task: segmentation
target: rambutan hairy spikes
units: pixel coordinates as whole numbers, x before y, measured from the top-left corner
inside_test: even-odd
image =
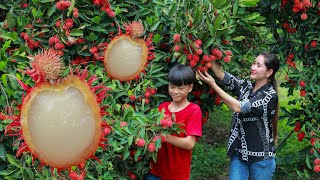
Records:
[[[137,38],[141,37],[144,33],[144,27],[142,23],[138,21],[133,21],[130,23],[123,23],[124,27],[126,30],[126,34],[130,35],[136,38]]]
[[[102,164],[102,163],[99,158],[93,155],[91,158],[97,161],[101,164]]]
[[[29,149],[26,143],[24,142],[23,142],[18,149],[16,155],[16,157],[18,157],[24,152],[28,152],[29,150]]]
[[[55,51],[51,49],[47,50],[43,50],[38,52],[38,54],[33,57],[31,61],[31,67],[35,70],[35,74],[30,74],[26,73],[33,76],[36,74],[38,76],[36,80],[37,83],[42,82],[47,80],[51,82],[53,82],[57,80],[60,76],[62,72],[65,68],[62,60],[60,55],[58,55],[56,51]]]

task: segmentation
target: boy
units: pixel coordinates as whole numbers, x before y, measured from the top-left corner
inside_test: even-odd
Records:
[[[202,136],[202,121],[201,123],[202,115],[201,110],[199,106],[193,103],[188,101],[187,96],[192,90],[195,79],[195,73],[191,67],[183,64],[178,64],[171,69],[168,76],[169,82],[168,92],[172,99],[172,102],[164,102],[158,107],[159,111],[165,110],[165,114],[168,114],[177,123],[181,123],[185,133],[166,135],[166,141],[162,145],[158,152],[157,158],[157,162],[151,162],[151,169],[146,179],[149,180],[165,180],[169,179],[190,180],[190,173],[192,154],[192,150],[197,140],[197,138]]]

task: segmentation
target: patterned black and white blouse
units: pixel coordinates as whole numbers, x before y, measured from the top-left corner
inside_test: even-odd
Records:
[[[275,156],[274,147],[274,143],[272,127],[272,120],[275,113],[276,106],[278,101],[278,97],[271,83],[268,83],[253,93],[253,88],[254,86],[250,81],[246,80],[240,79],[225,71],[225,76],[223,80],[223,85],[237,96],[240,103],[240,113],[233,112],[232,127],[229,138],[228,147],[227,145],[228,156],[232,157],[238,151],[242,160],[251,162],[256,161],[264,160]]]

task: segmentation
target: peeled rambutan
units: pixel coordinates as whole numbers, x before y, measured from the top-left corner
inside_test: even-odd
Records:
[[[58,171],[58,175],[60,170],[69,170],[73,166],[83,167],[84,162],[91,158],[98,160],[94,155],[99,146],[106,150],[106,140],[104,136],[108,134],[107,128],[110,128],[107,123],[102,121],[102,116],[107,114],[104,107],[99,105],[107,95],[108,87],[101,85],[93,86],[93,82],[99,79],[94,75],[87,79],[89,72],[85,69],[81,73],[79,69],[74,72],[71,69],[69,75],[53,84],[46,81],[42,81],[33,87],[28,86],[18,79],[18,82],[27,93],[22,99],[19,116],[18,118],[14,118],[12,122],[6,127],[5,134],[9,136],[19,136],[18,148],[16,154],[17,158],[25,152],[30,152],[34,158],[39,159],[42,165],[47,165],[51,167],[52,173],[55,167]],[[34,58],[34,69],[28,70],[34,74],[27,73],[33,75],[43,67],[38,61],[42,63],[43,57],[50,58],[56,58],[56,55],[50,54],[50,52],[45,51]]]
[[[61,83],[53,85],[47,82],[41,84],[33,88],[31,92],[24,100],[21,111],[21,123],[23,136],[32,154],[42,162],[58,169],[62,169],[77,165],[91,157],[95,152],[99,145],[101,134],[101,124],[100,107],[90,89],[86,83],[82,81],[76,76],[70,76]],[[77,139],[81,139],[79,142]]]
[[[131,80],[138,76],[145,66],[149,57],[150,52],[149,51],[153,47],[149,47],[147,42],[142,39],[131,38],[133,37],[129,35],[121,35],[114,38],[109,44],[106,51],[104,59],[104,64],[107,71],[111,78],[123,81]]]

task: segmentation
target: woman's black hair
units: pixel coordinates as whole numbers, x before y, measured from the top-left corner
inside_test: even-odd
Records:
[[[266,51],[262,52],[261,51],[260,55],[263,55],[265,60],[264,62],[267,68],[268,69],[272,69],[273,71],[273,72],[269,79],[270,79],[273,86],[276,92],[278,93],[277,83],[275,77],[276,72],[279,70],[279,61],[275,54],[268,52],[264,52]],[[277,138],[278,132],[277,126],[279,118],[279,104],[277,101],[276,107],[276,111],[274,117],[272,121],[273,135],[275,137],[273,137],[276,142]]]
[[[177,64],[179,65],[176,65],[172,68],[171,69],[168,74],[168,79],[171,84],[178,86],[184,85],[188,85],[193,84],[196,78],[195,77],[195,73],[191,67],[187,65],[181,64]]]

